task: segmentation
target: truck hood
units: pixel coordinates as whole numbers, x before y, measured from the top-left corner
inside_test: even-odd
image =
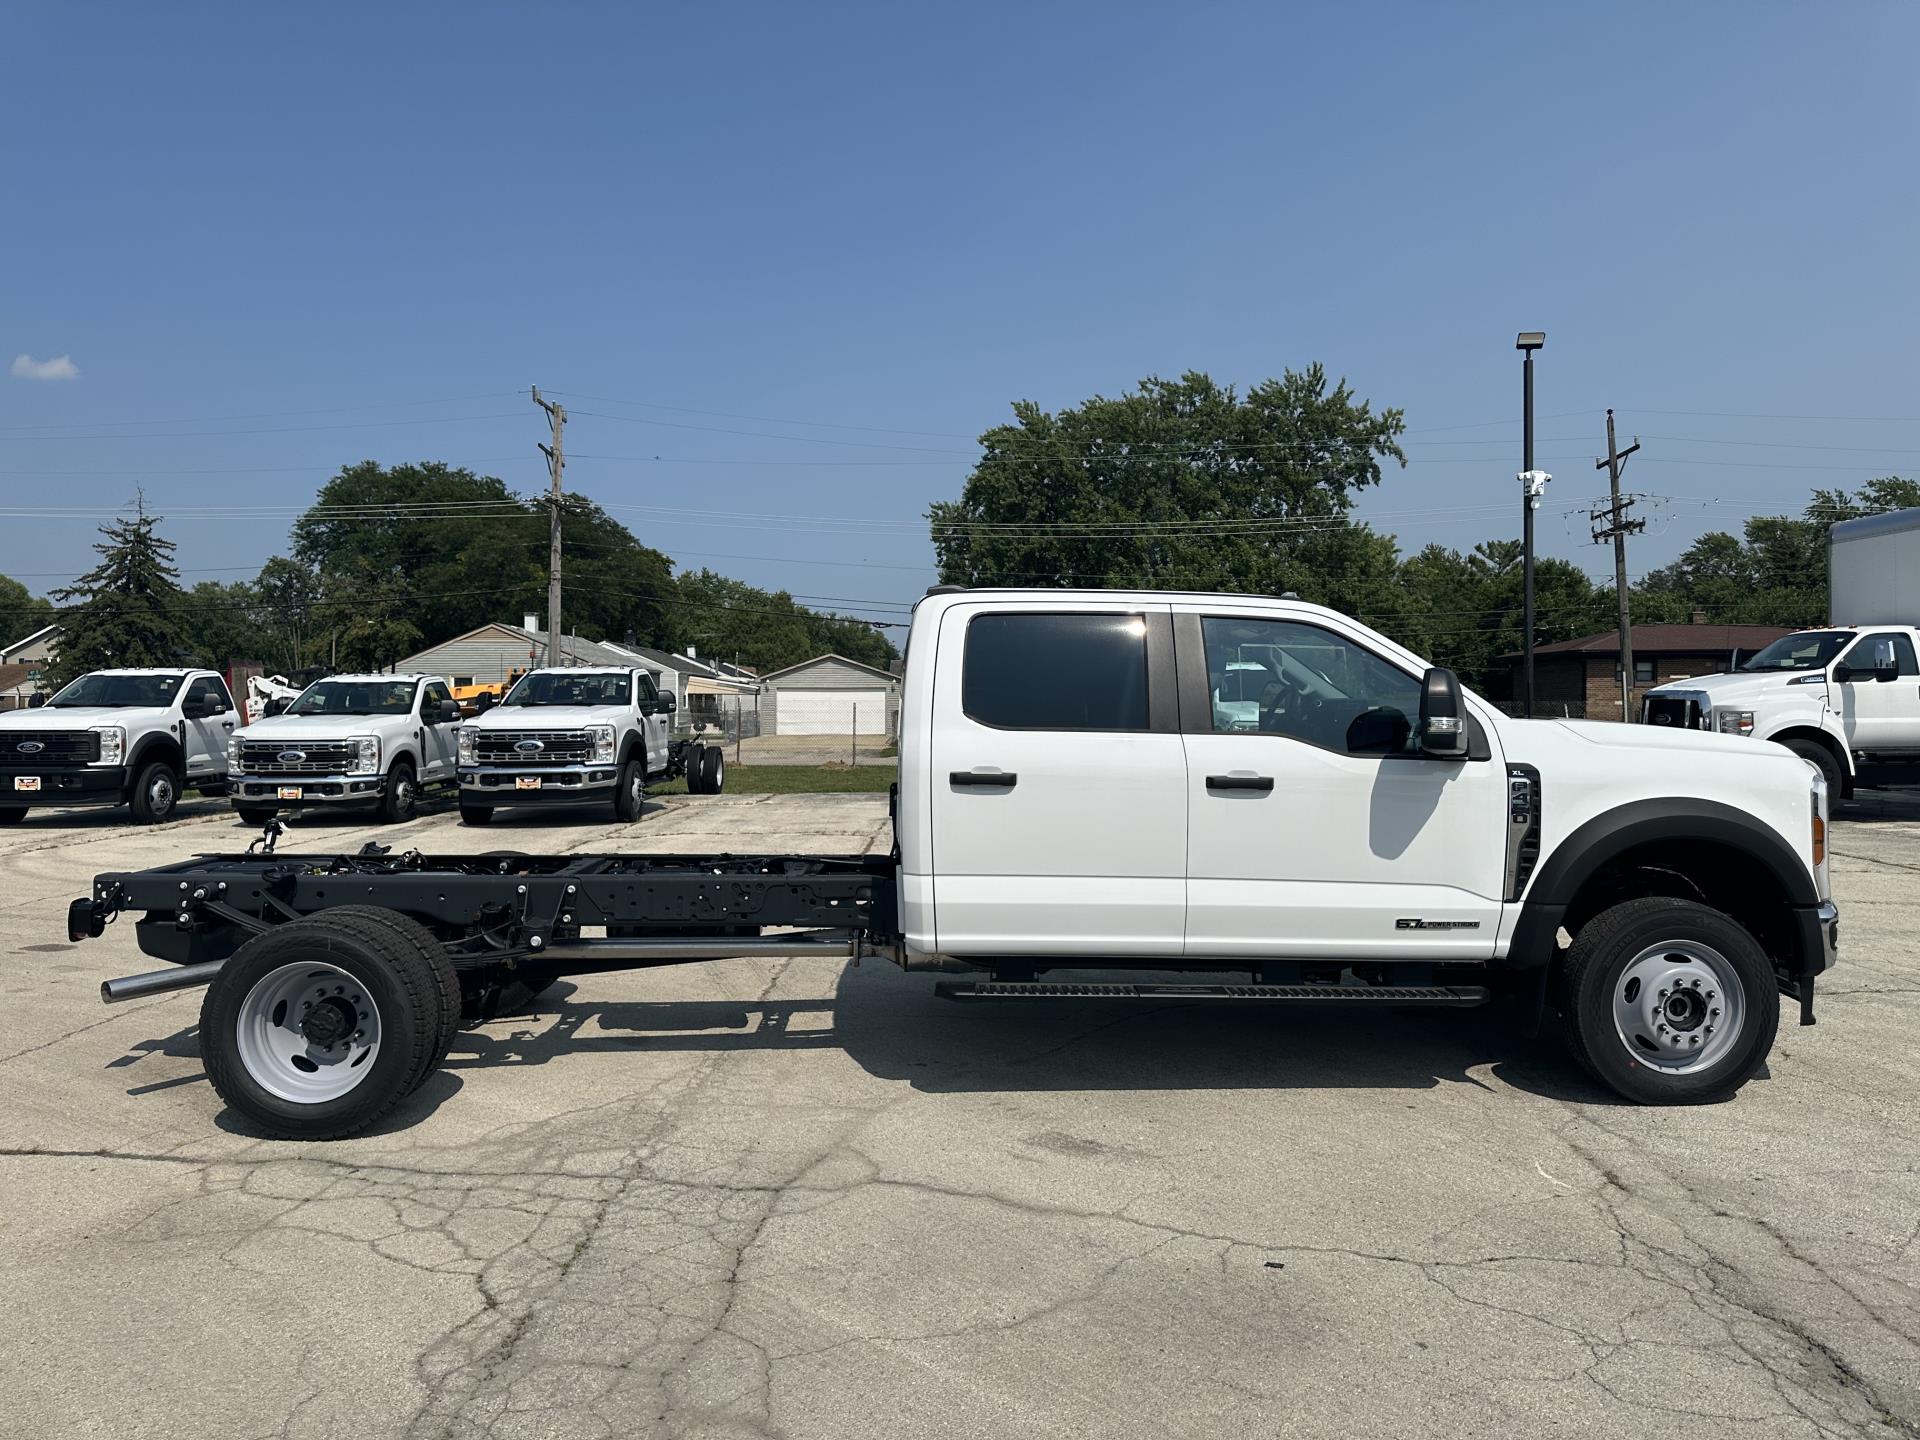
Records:
[[[1658,695],[1695,693],[1706,695],[1713,706],[1731,706],[1779,693],[1790,681],[1807,672],[1740,672],[1711,675],[1665,683],[1645,693]],[[1823,691],[1819,686],[1809,685],[1800,688],[1813,697],[1823,697]]]
[[[410,716],[372,715],[296,716],[282,715],[262,719],[235,731],[235,737],[259,741],[293,742],[303,740],[338,740],[363,735],[384,736],[398,729],[410,729],[418,723]]]
[[[1611,748],[1676,752],[1717,752],[1745,757],[1769,757],[1773,747],[1762,752],[1751,738],[1705,731],[1608,722],[1566,720],[1545,722],[1557,725],[1576,736],[1593,744]],[[1791,758],[1790,753],[1780,749],[1779,754]]]
[[[623,707],[546,705],[494,706],[466,723],[480,730],[573,730],[595,723],[620,725],[626,720],[628,713]]]
[[[11,731],[82,730],[99,725],[118,725],[130,728],[144,724],[166,723],[169,712],[157,707],[126,707],[98,706],[94,707],[45,707],[0,713],[0,734]]]

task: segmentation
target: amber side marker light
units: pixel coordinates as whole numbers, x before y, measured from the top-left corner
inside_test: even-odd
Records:
[[[1826,857],[1826,824],[1819,812],[1818,801],[1816,797],[1812,818],[1812,846],[1813,864],[1817,867],[1825,863]]]

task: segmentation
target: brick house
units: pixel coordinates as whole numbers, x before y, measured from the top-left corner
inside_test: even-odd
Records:
[[[1636,703],[1646,689],[1675,680],[1726,672],[1791,630],[1777,626],[1708,624],[1708,623],[1634,625],[1631,630],[1635,672],[1630,689]],[[1535,647],[1535,714],[1616,721],[1622,719],[1618,632],[1609,632]],[[1522,690],[1520,654],[1501,657],[1508,668],[1508,694],[1518,696]]]

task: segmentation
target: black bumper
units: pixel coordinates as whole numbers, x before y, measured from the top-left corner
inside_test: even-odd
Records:
[[[615,792],[620,768],[614,764],[559,772],[531,770],[519,772],[488,769],[460,771],[459,790],[462,802],[488,806],[574,806],[609,803]],[[517,782],[523,777],[538,779],[541,783],[538,789],[520,789]]]
[[[88,766],[59,770],[25,770],[0,767],[0,807],[57,805],[118,804],[126,798],[127,770],[122,766]],[[39,780],[39,790],[20,791],[15,782],[17,776]]]
[[[383,795],[385,783],[383,776],[258,777],[249,775],[229,778],[228,794],[235,804],[290,810],[377,803]],[[297,788],[302,792],[299,799],[281,799],[279,793],[282,788]]]

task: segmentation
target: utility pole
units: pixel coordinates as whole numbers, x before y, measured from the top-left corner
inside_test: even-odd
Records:
[[[550,666],[563,663],[560,649],[562,588],[562,478],[564,467],[563,434],[567,416],[563,406],[543,400],[536,385],[531,391],[533,401],[548,414],[552,435],[552,443],[537,446],[547,458],[551,479],[550,512],[550,568],[548,598],[546,664]]]
[[[1533,359],[1535,351],[1545,346],[1545,332],[1520,332],[1515,345],[1523,354],[1523,468],[1518,477],[1523,487],[1523,716],[1533,717],[1535,691],[1534,514],[1550,476],[1534,469]]]
[[[1603,520],[1607,523],[1591,532],[1596,545],[1612,540],[1614,551],[1620,659],[1620,680],[1623,722],[1631,723],[1637,718],[1631,703],[1634,672],[1625,545],[1627,534],[1645,530],[1645,520],[1624,518],[1634,502],[1633,496],[1622,498],[1620,480],[1626,459],[1641,447],[1638,439],[1624,451],[1617,449],[1614,412],[1610,407],[1606,416],[1608,451],[1607,458],[1595,462],[1596,469],[1607,469],[1610,475],[1611,503],[1608,508],[1590,511],[1590,519],[1597,525]]]

